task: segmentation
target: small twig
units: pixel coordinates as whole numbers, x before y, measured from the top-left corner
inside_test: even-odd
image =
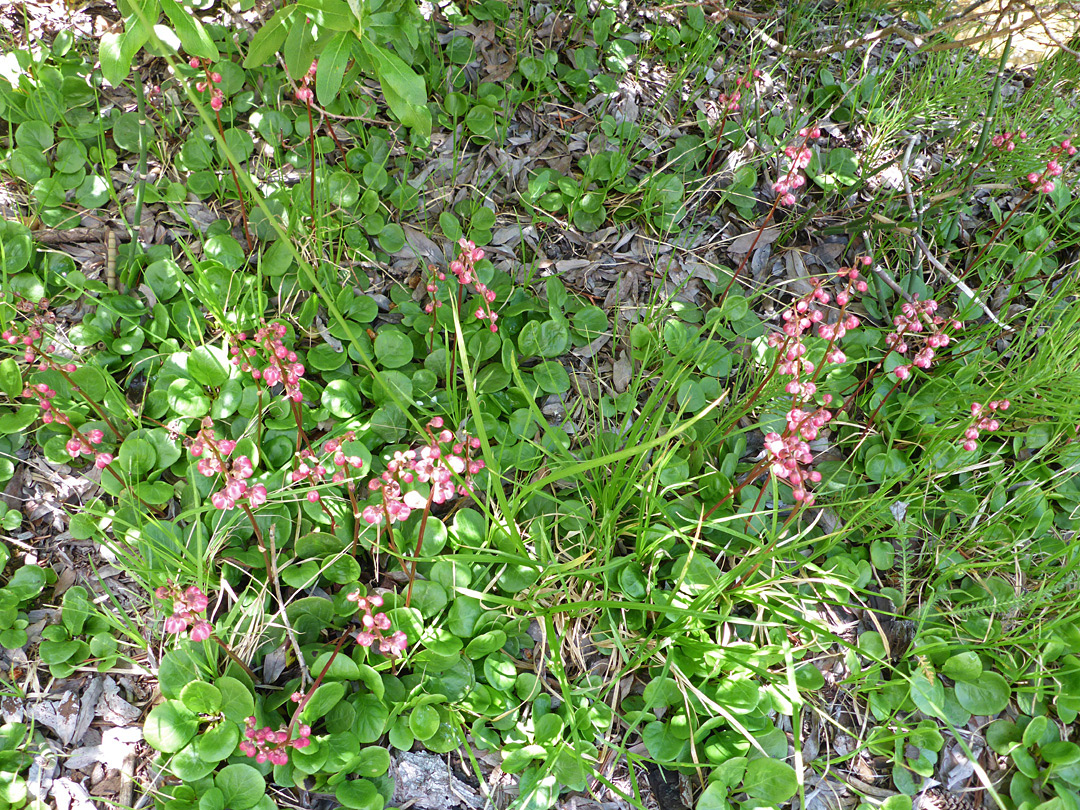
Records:
[[[919,234],[912,234],[915,242],[932,266],[947,277],[962,292],[967,295],[978,304],[986,316],[996,325],[1007,332],[1014,333],[1015,329],[1001,321],[997,316],[988,306],[961,278],[956,275],[937,259],[930,250]]]
[[[917,134],[909,139],[901,164],[901,176],[908,205],[915,222],[915,226],[912,232],[912,236],[917,235],[921,232],[923,210],[916,207],[909,177],[909,167],[912,151],[919,138]],[[922,271],[920,258],[918,269],[921,277]]]
[[[910,294],[904,290],[878,262],[874,262],[871,266],[872,271],[878,279],[887,286],[898,296],[909,302],[912,300]],[[862,235],[863,241],[869,255],[870,233],[864,231]]]
[[[991,321],[1004,330],[1010,333],[1016,331],[1011,327],[1004,324],[979,296],[958,276],[950,270],[932,253],[916,227],[912,232],[911,236],[921,253],[932,266],[947,277],[958,289],[976,302]],[[909,141],[902,165],[901,175],[907,201],[913,217],[918,225],[921,213],[916,208],[907,170],[911,152],[917,138],[917,135]]]
[[[1080,60],[1080,52],[1072,49],[1062,42],[1051,30],[1046,22],[1041,15],[1038,9],[1033,3],[1025,2],[1021,1],[1024,8],[1031,12],[1038,22],[1049,40],[1061,50],[1069,54]]]

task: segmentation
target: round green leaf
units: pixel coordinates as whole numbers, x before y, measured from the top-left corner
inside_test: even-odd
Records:
[[[391,764],[389,752],[381,746],[369,746],[360,751],[359,760],[353,769],[356,774],[366,777],[378,777],[387,773]]]
[[[377,335],[374,342],[374,349],[376,357],[383,367],[392,369],[401,367],[412,361],[414,354],[413,344],[409,337],[400,331],[383,328]]]
[[[300,715],[305,722],[309,723],[322,717],[340,701],[346,692],[343,684],[336,682],[322,684],[312,695]]]
[[[205,761],[212,762],[218,762],[227,758],[235,751],[240,740],[240,731],[236,723],[225,720],[204,730],[195,740],[194,745],[198,756]]]
[[[230,363],[226,351],[216,346],[199,346],[189,355],[187,369],[193,380],[205,386],[220,387],[230,376]]]
[[[215,777],[215,786],[223,792],[225,799],[225,805],[233,810],[247,810],[257,804],[265,793],[265,780],[261,773],[253,767],[245,764],[235,764],[224,767]]]
[[[229,234],[217,234],[208,238],[204,244],[204,252],[206,256],[219,262],[228,270],[237,270],[243,265],[245,258],[245,253],[239,242]]]
[[[352,810],[382,810],[385,802],[375,785],[366,779],[342,781],[336,788],[335,797],[343,806]]]
[[[153,708],[146,719],[143,732],[146,742],[159,751],[166,753],[174,753],[180,751],[194,736],[198,729],[198,717],[179,701],[168,700]]]
[[[201,681],[194,681],[185,685],[181,691],[180,700],[188,709],[197,714],[215,714],[220,710],[222,703],[222,696],[220,690],[214,685]]]
[[[243,682],[231,677],[220,677],[214,682],[222,697],[222,711],[226,718],[234,723],[241,724],[254,713],[254,701],[250,690]]]
[[[333,380],[326,385],[321,397],[321,403],[335,416],[342,419],[350,418],[362,410],[363,404],[355,381],[341,379]]]
[[[194,381],[180,378],[172,381],[167,391],[167,401],[171,409],[178,415],[193,418],[199,418],[208,413],[211,403],[210,399],[204,395],[202,387]]]
[[[429,739],[439,730],[440,718],[437,710],[432,705],[422,705],[414,708],[409,717],[409,727],[414,736],[421,741]]]
[[[1011,691],[1005,679],[999,674],[995,672],[983,672],[977,681],[971,682],[958,682],[955,687],[957,699],[961,706],[974,715],[991,716],[998,714],[1008,706]]]
[[[762,758],[752,760],[748,763],[743,785],[748,795],[768,805],[779,805],[790,799],[798,788],[798,780],[794,768],[786,763],[775,759]]]
[[[112,127],[113,139],[117,146],[124,150],[137,153],[147,144],[152,128],[150,124],[140,121],[140,117],[137,111],[121,114]]]

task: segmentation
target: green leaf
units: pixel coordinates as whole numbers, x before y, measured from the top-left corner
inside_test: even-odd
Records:
[[[305,19],[298,19],[288,32],[285,41],[283,50],[288,76],[296,82],[307,74],[315,55],[315,42],[313,36],[312,25]]]
[[[976,683],[983,674],[983,667],[978,655],[973,651],[968,651],[951,656],[941,665],[942,674],[957,681]]]
[[[345,693],[345,686],[339,682],[323,683],[311,696],[301,713],[301,717],[305,723],[310,723],[324,716],[341,700]]]
[[[226,720],[204,730],[196,739],[194,744],[199,758],[208,762],[218,762],[227,758],[235,751],[240,740],[240,731],[236,723]]]
[[[441,722],[438,711],[432,705],[422,705],[414,708],[409,717],[409,727],[414,736],[421,741],[429,739],[438,731]]]
[[[46,574],[41,567],[34,565],[20,567],[11,578],[4,589],[14,595],[21,601],[26,601],[34,598],[40,594],[46,583]]]
[[[146,742],[159,751],[166,753],[174,753],[181,750],[194,736],[198,729],[198,717],[179,701],[168,700],[153,708],[146,719],[143,732]]]
[[[13,358],[7,357],[0,361],[0,391],[13,400],[21,396],[23,389],[23,383],[21,373],[17,364]]]
[[[338,94],[349,61],[352,43],[355,39],[355,35],[346,31],[340,31],[329,40],[319,56],[319,61],[316,77],[316,95],[319,102],[324,107],[330,104]]]
[[[125,57],[123,46],[125,34],[121,33],[106,33],[100,38],[98,54],[102,69],[102,74],[106,81],[115,87],[119,85],[128,75],[133,57]]]
[[[184,8],[174,0],[160,0],[162,9],[168,18],[181,42],[183,49],[191,55],[214,61],[218,59],[220,55],[218,50],[200,22],[189,10]]]
[[[261,773],[253,767],[245,764],[235,764],[224,767],[215,777],[215,786],[221,790],[225,798],[225,806],[237,810],[246,810],[256,805],[265,794],[265,780]]]
[[[975,715],[990,716],[998,714],[1008,706],[1011,691],[1005,679],[999,674],[995,672],[983,672],[976,682],[958,682],[955,687],[957,699],[963,708]]]
[[[375,65],[375,70],[388,105],[396,117],[406,126],[424,136],[429,135],[431,130],[431,117],[426,105],[427,97],[424,79],[418,75],[398,56],[365,38],[361,40],[364,49]]]
[[[270,60],[282,46],[292,27],[292,20],[298,8],[294,5],[285,5],[276,12],[271,19],[260,27],[253,38],[249,46],[247,55],[241,65],[245,68],[252,68],[262,65]]]
[[[167,401],[171,409],[178,415],[193,418],[199,418],[208,413],[211,403],[208,397],[204,395],[202,387],[194,381],[180,378],[172,381],[167,391]]]
[[[215,685],[222,695],[222,708],[224,716],[229,720],[237,724],[243,723],[246,719],[254,713],[254,701],[250,690],[243,682],[228,676],[216,678]]]
[[[696,810],[730,810],[732,806],[727,800],[729,793],[729,787],[716,782],[710,782],[699,798],[696,806]]]
[[[216,686],[202,681],[193,681],[184,686],[180,694],[180,700],[188,709],[197,714],[215,714],[220,710],[222,703],[222,694]]]
[[[81,634],[86,620],[91,610],[91,606],[86,589],[81,586],[72,586],[64,595],[62,601],[62,622],[72,636]]]
[[[522,329],[518,339],[519,350],[527,357],[538,356],[549,358],[557,357],[565,353],[570,343],[570,337],[569,330],[565,322],[560,319],[541,322],[535,321],[528,322]]]
[[[6,413],[0,416],[0,435],[16,434],[20,433],[37,419],[40,411],[37,405],[22,404],[15,413]]]
[[[384,747],[378,746],[370,746],[360,751],[357,761],[352,772],[364,777],[378,777],[387,773],[391,764],[389,752]]]
[[[911,677],[911,697],[916,706],[925,714],[932,717],[940,717],[944,710],[945,696],[944,687],[937,675],[932,673],[928,675],[920,670]]]
[[[335,797],[343,806],[355,810],[382,810],[385,803],[383,798],[373,783],[366,779],[342,781],[336,788]]]
[[[743,785],[748,795],[768,805],[780,805],[792,797],[798,788],[798,779],[794,768],[782,761],[764,758],[752,760],[748,763]]]
[[[194,381],[203,385],[213,387],[220,387],[229,378],[231,365],[225,350],[215,346],[199,346],[189,355],[187,368],[188,372]]]
[[[414,350],[411,339],[400,331],[384,328],[379,331],[374,342],[375,355],[381,365],[386,368],[395,369],[405,365],[413,360]]]

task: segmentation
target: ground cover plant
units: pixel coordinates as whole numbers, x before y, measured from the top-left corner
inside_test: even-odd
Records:
[[[1067,45],[1027,72],[1008,68],[1011,34],[997,55],[956,47],[955,20],[938,8],[805,5],[747,10],[478,2],[444,5],[308,0],[276,6],[150,0],[120,3],[101,19],[100,43],[81,36],[79,9],[25,15],[0,63],[0,160],[8,216],[0,223],[0,563],[0,644],[5,652],[0,799],[15,808],[105,802],[170,810],[430,806],[434,796],[534,810],[567,805],[722,808],[839,806],[1065,808],[1080,806],[1080,654],[1075,537],[1080,491],[1075,110],[1077,66]]]

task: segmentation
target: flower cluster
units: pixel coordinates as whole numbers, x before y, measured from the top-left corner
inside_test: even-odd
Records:
[[[223,81],[220,73],[210,70],[210,64],[208,60],[204,63],[198,57],[193,57],[188,61],[191,68],[197,70],[203,69],[207,79],[195,83],[196,90],[200,93],[211,92],[210,107],[217,112],[222,109],[224,96],[218,85]]]
[[[247,757],[255,759],[258,764],[269,762],[275,765],[285,765],[288,761],[288,750],[292,748],[301,749],[310,745],[311,728],[302,724],[298,728],[298,737],[289,740],[289,730],[284,727],[275,732],[269,727],[257,728],[257,719],[253,716],[246,719],[245,739],[239,743],[239,748]]]
[[[491,305],[495,300],[497,294],[480,281],[476,273],[475,264],[484,258],[485,253],[472,242],[464,238],[459,240],[460,253],[458,258],[450,263],[450,269],[455,275],[462,286],[472,284],[483,301],[474,313],[479,320],[488,320],[492,332],[498,332],[496,324],[499,315],[492,310]],[[432,274],[426,286],[426,291],[432,295],[432,299],[425,307],[425,311],[431,313],[442,304],[434,298],[438,290],[438,281],[443,281],[447,276],[432,265],[429,269]]]
[[[28,365],[33,365],[36,355],[40,355],[39,369],[51,367],[47,355],[53,353],[57,347],[51,343],[42,348],[37,345],[56,322],[56,316],[49,308],[49,301],[44,297],[35,303],[20,296],[16,299],[15,307],[18,312],[30,319],[29,324],[22,328],[18,324],[0,331],[0,338],[10,345],[17,345],[23,348],[23,361]],[[73,362],[56,366],[61,370],[69,373],[77,370]]]
[[[762,72],[758,69],[754,69],[748,73],[745,77],[740,77],[736,79],[736,89],[729,94],[720,93],[717,98],[717,102],[724,111],[730,113],[739,111],[741,104],[742,92],[744,88],[749,89],[753,79],[761,78]]]
[[[378,640],[380,653],[393,657],[402,656],[408,643],[407,638],[402,631],[396,631],[386,637],[383,631],[388,631],[392,625],[384,612],[372,613],[372,608],[381,608],[384,600],[378,594],[366,598],[357,591],[347,595],[345,599],[356,603],[363,612],[360,621],[363,628],[356,633],[356,640],[362,647],[369,648]]]
[[[269,388],[283,383],[286,396],[295,403],[300,403],[304,400],[298,384],[305,373],[305,367],[299,362],[296,353],[288,349],[281,340],[287,335],[286,325],[278,323],[260,327],[255,333],[252,339],[254,345],[242,346],[249,339],[245,332],[238,333],[235,338],[240,345],[231,347],[232,363],[246,373],[250,373],[255,380],[262,380]],[[265,355],[265,366],[260,368],[251,362],[258,359],[261,350]]]
[[[1048,151],[1052,154],[1061,154],[1067,156],[1076,156],[1078,149],[1071,143],[1071,139],[1067,138],[1062,140],[1061,144],[1050,147]]]
[[[805,185],[806,179],[802,171],[809,165],[812,155],[808,144],[810,140],[818,138],[822,135],[818,126],[801,128],[797,133],[803,140],[801,144],[787,146],[784,151],[788,164],[787,173],[773,184],[773,190],[778,198],[778,204],[788,206],[794,205],[796,199],[794,192]]]
[[[336,484],[345,482],[351,478],[350,470],[360,470],[364,464],[359,456],[347,456],[342,448],[343,442],[355,440],[355,431],[348,431],[339,438],[330,439],[324,442],[322,450],[328,457],[321,462],[310,449],[303,449],[298,453],[299,461],[297,468],[290,475],[290,482],[295,483],[306,480],[316,487],[325,482],[325,478],[329,474],[331,483]],[[320,494],[313,488],[306,496],[308,501],[315,503],[320,500]]]
[[[245,499],[250,506],[257,507],[267,502],[267,489],[260,483],[250,488],[246,481],[255,473],[250,457],[240,456],[233,460],[230,467],[225,459],[235,449],[236,441],[216,438],[213,432],[213,420],[208,416],[203,419],[202,426],[189,448],[192,456],[199,458],[197,469],[200,474],[212,478],[220,474],[225,477],[222,488],[211,495],[211,502],[215,508],[225,510],[234,508],[238,502]]]
[[[814,440],[834,416],[827,407],[833,398],[827,393],[822,398],[823,406],[804,407],[817,393],[816,381],[824,365],[843,363],[847,359],[836,343],[848,333],[860,325],[859,318],[845,311],[854,294],[866,292],[867,286],[857,267],[870,265],[869,256],[855,260],[855,266],[839,268],[837,275],[845,284],[834,298],[839,308],[835,321],[829,323],[820,305],[828,305],[834,300],[819,281],[815,282],[812,290],[782,314],[783,331],[769,335],[768,345],[779,349],[777,371],[792,378],[785,386],[785,391],[794,399],[786,417],[786,427],[783,435],[772,431],[765,436],[765,449],[771,473],[791,484],[794,500],[808,507],[814,503],[814,496],[806,491],[806,484],[820,481],[820,473],[804,469],[814,460],[808,442]],[[821,365],[817,366],[807,358],[808,348],[805,341],[816,325],[818,337],[827,341]]]
[[[974,421],[964,432],[964,440],[962,444],[963,449],[970,452],[976,450],[979,436],[981,431],[994,432],[1000,428],[1000,423],[992,414],[1008,410],[1011,404],[1009,400],[992,400],[985,406],[977,402],[973,402],[970,407],[971,415]]]
[[[452,432],[444,427],[444,420],[438,416],[428,423],[429,443],[420,449],[396,452],[383,475],[371,479],[368,484],[369,491],[381,493],[381,504],[365,506],[362,515],[367,524],[377,525],[386,520],[390,523],[406,520],[414,509],[424,509],[428,503],[442,504],[455,497],[471,495],[471,478],[485,467],[482,460],[470,458],[470,452],[480,447],[479,439],[466,437],[463,441],[458,441]],[[411,487],[417,484],[426,484],[431,487],[428,496]],[[460,476],[465,483],[455,485],[455,476]],[[410,485],[407,490],[403,485]]]
[[[104,438],[104,432],[98,429],[93,429],[83,433],[71,424],[70,418],[54,406],[52,400],[58,393],[45,383],[38,383],[23,388],[22,397],[35,399],[42,412],[42,422],[46,424],[55,423],[69,428],[72,434],[64,446],[72,459],[77,459],[83,454],[93,455],[96,469],[103,469],[115,459],[111,453],[97,451],[95,447],[101,444]]]
[[[992,137],[991,142],[993,146],[1006,152],[1012,152],[1015,147],[1016,140],[1023,141],[1028,138],[1027,133],[1021,130],[1016,133],[1008,131],[1003,132]]]
[[[936,315],[939,305],[934,299],[920,301],[916,293],[912,301],[902,304],[901,313],[893,319],[895,330],[886,336],[886,344],[891,350],[906,356],[910,350],[915,350],[910,363],[898,366],[891,371],[899,382],[909,379],[914,366],[927,370],[934,364],[937,350],[948,346],[951,341],[947,329],[960,330],[960,322]]]
[[[165,621],[164,628],[167,633],[180,634],[190,629],[189,638],[193,641],[200,642],[209,639],[212,633],[212,625],[199,615],[207,609],[209,602],[208,598],[197,586],[190,586],[182,591],[177,586],[171,584],[155,589],[155,595],[160,599],[166,600],[171,599],[173,603],[173,612]]]
[[[311,81],[315,77],[317,70],[317,59],[312,63],[307,73],[301,79],[301,85],[296,92],[296,97],[298,101],[309,106],[314,99],[314,94],[309,85]]]
[[[1047,162],[1046,167],[1042,173],[1036,172],[1032,172],[1027,175],[1027,179],[1039,192],[1047,194],[1052,193],[1055,188],[1055,184],[1052,178],[1059,176],[1064,172],[1059,162],[1055,159],[1051,159]]]
[[[801,438],[800,434],[791,432],[789,428],[782,437],[773,431],[765,436],[765,447],[770,463],[770,470],[776,477],[787,480],[792,488],[792,496],[796,502],[801,502],[806,508],[814,504],[814,495],[806,491],[805,483],[818,483],[821,479],[821,474],[816,471],[807,471],[801,468],[812,463],[813,457],[807,442]]]

